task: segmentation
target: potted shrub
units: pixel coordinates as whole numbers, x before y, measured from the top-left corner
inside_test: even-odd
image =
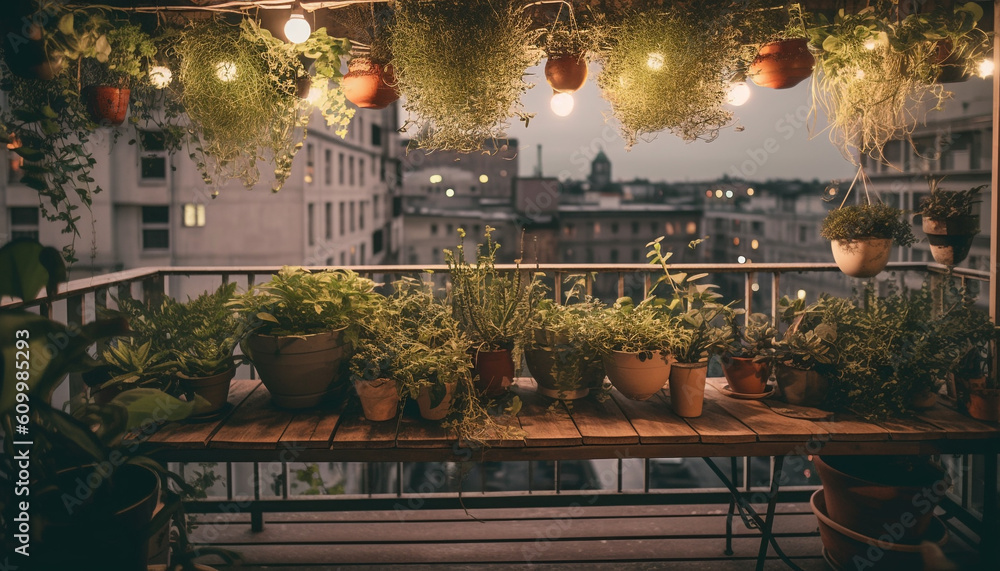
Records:
[[[789,21],[784,32],[777,37],[762,44],[747,70],[747,78],[757,85],[774,89],[787,89],[795,86],[811,76],[815,65],[815,59],[810,51],[801,13],[801,7],[796,4],[789,8]]]
[[[386,302],[379,305],[362,325],[362,331],[350,362],[350,378],[361,402],[365,418],[376,422],[394,419],[398,410],[399,394],[395,377],[401,345],[405,342],[398,318]]]
[[[932,53],[931,63],[937,66],[940,70],[935,79],[938,83],[945,83],[966,81],[977,71],[976,67],[981,59],[990,49],[987,34],[976,25],[983,16],[982,8],[974,2],[956,3],[951,9],[945,5],[938,5],[928,14],[912,14],[907,17],[912,28],[929,42],[933,42],[935,49]]]
[[[533,310],[542,294],[541,283],[518,268],[511,272],[498,271],[495,266],[496,256],[501,245],[492,241],[492,233],[495,229],[487,225],[485,231],[485,244],[477,244],[474,266],[467,261],[464,246],[465,230],[459,229],[460,242],[455,251],[444,250],[452,284],[451,299],[459,324],[474,344],[470,351],[479,390],[487,396],[496,396],[504,393],[515,377],[515,364],[520,365],[527,328]]]
[[[151,39],[137,24],[119,23],[107,32],[106,38],[110,51],[105,60],[89,59],[82,62],[82,74],[86,81],[86,85],[82,91],[88,111],[96,123],[103,126],[119,126],[124,122],[129,106],[131,91],[134,83],[147,77],[148,64],[158,50]]]
[[[348,65],[348,73],[342,78],[341,83],[345,97],[360,108],[383,109],[400,98],[396,88],[396,80],[391,61],[392,57],[388,34],[392,26],[394,11],[387,6],[381,5],[347,7],[345,16],[352,28],[357,31],[357,37],[369,46],[366,51],[353,55]]]
[[[759,313],[747,315],[745,325],[741,328],[736,317],[743,314],[742,310],[737,310],[727,316],[732,333],[732,342],[722,359],[723,371],[732,392],[739,395],[758,395],[766,392],[771,373],[774,357],[774,340],[776,330],[767,316]]]
[[[601,324],[601,351],[608,377],[614,387],[625,396],[633,400],[646,400],[659,391],[667,384],[674,359],[670,351],[678,335],[675,326],[668,317],[653,304],[654,298],[647,298],[636,306],[630,297],[622,297],[612,307],[605,310]]]
[[[774,342],[775,356],[775,377],[779,392],[787,403],[806,406],[819,406],[825,401],[828,389],[827,377],[830,366],[835,364],[838,359],[836,348],[837,328],[825,311],[828,298],[824,296],[807,307],[803,298],[792,299],[786,296],[778,301],[781,320],[790,324],[781,337]]]
[[[661,243],[663,236],[646,245],[653,248],[648,254],[651,264],[659,264],[664,271],[650,291],[651,296],[661,284],[666,283],[671,287],[670,296],[664,300],[657,299],[654,303],[659,304],[669,313],[676,328],[676,335],[671,350],[674,359],[669,374],[671,405],[675,413],[684,417],[696,417],[701,415],[709,359],[714,355],[721,354],[731,345],[733,332],[726,319],[733,311],[730,304],[723,305],[717,301],[723,296],[716,292],[718,285],[697,283],[708,274],[689,275],[683,272],[671,273],[667,263],[673,253],[662,251]]]
[[[960,191],[946,191],[939,188],[940,179],[930,178],[931,194],[921,201],[919,213],[923,230],[927,236],[933,258],[939,263],[952,266],[962,262],[969,253],[974,236],[979,233],[979,215],[973,212],[975,206],[979,201],[979,194],[987,185],[983,185]]]
[[[990,374],[992,346],[1000,336],[1000,331],[990,319],[988,314],[974,306],[974,298],[959,290],[959,295],[945,299],[950,308],[937,320],[946,336],[955,349],[952,354],[955,359],[951,366],[955,387],[956,400],[973,418],[996,422],[1000,413],[1000,392],[997,388],[994,377]]]
[[[530,327],[532,331],[524,352],[528,369],[537,382],[537,391],[545,396],[566,400],[582,398],[588,395],[591,389],[599,389],[603,383],[605,372],[599,350],[600,342],[599,321],[604,307],[601,301],[580,295],[580,282],[566,293],[566,304],[559,304],[549,299],[538,301]]]
[[[254,329],[244,342],[244,350],[254,365],[277,406],[296,409],[316,406],[340,377],[341,366],[350,356],[351,346],[357,339],[359,326],[370,314],[380,297],[374,291],[374,283],[349,270],[339,270],[311,273],[304,268],[285,266],[268,282],[261,284],[229,303],[254,323]]]
[[[834,258],[842,272],[852,277],[865,278],[873,277],[882,271],[888,263],[892,245],[903,246],[910,246],[915,241],[910,224],[902,217],[903,211],[880,202],[875,203],[867,202],[859,204],[844,206],[830,211],[824,219],[821,228],[821,236],[830,241]]]
[[[83,377],[90,388],[91,397],[99,404],[105,404],[122,392],[138,388],[156,388],[175,395],[180,393],[175,374],[177,370],[177,362],[172,358],[170,350],[151,339],[131,338],[126,337],[115,340],[101,353],[102,366]]]
[[[565,10],[566,17],[556,21],[546,33],[542,41],[542,46],[546,55],[546,63],[544,67],[544,74],[547,82],[555,93],[573,93],[583,86],[588,76],[588,53],[596,51],[599,35],[597,28],[582,30],[578,27],[573,10]],[[560,16],[564,12],[560,9]]]

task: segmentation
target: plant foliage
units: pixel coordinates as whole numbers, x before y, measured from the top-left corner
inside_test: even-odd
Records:
[[[921,200],[919,214],[928,219],[945,220],[956,217],[972,215],[975,204],[980,203],[979,195],[988,185],[982,185],[959,191],[948,191],[941,189],[939,185],[942,180],[932,177],[929,181],[931,191],[930,195]]]
[[[850,205],[831,210],[823,220],[820,233],[825,240],[851,241],[868,238],[890,239],[898,246],[910,246],[915,240],[910,223],[903,216],[903,211],[881,202]]]

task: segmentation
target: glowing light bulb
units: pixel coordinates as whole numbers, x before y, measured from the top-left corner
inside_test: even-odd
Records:
[[[288,41],[296,44],[304,42],[310,37],[311,31],[311,27],[302,14],[293,13],[285,24],[284,29],[284,33]]]
[[[877,42],[873,39],[869,39],[864,42],[864,48],[869,51],[871,51],[875,50],[877,46]]]
[[[450,188],[448,188],[447,190],[446,188],[445,195],[450,198],[450,197],[454,197],[455,193],[454,189]]]
[[[799,289],[797,292],[797,298],[800,299],[804,300],[806,298],[807,292],[803,289]]]
[[[759,248],[759,241],[755,239],[751,241],[751,248],[755,250]]]
[[[437,174],[429,176],[429,182],[433,184],[437,184],[441,182],[442,182],[443,178],[441,175]]]
[[[859,80],[864,79],[865,75],[865,74],[864,70],[859,69],[856,71],[855,78]]]
[[[753,283],[751,286],[751,290],[755,292],[759,291],[760,287],[759,283]]]
[[[167,66],[152,66],[149,70],[148,77],[153,86],[158,89],[164,89],[169,85],[172,79],[172,72]]]
[[[481,174],[479,177],[479,182],[484,184],[489,182],[489,177],[485,174]]]
[[[749,196],[753,196],[755,192],[756,191],[752,188],[748,188],[746,191],[747,195]]]
[[[734,194],[732,190],[728,190],[725,192],[726,198],[730,199],[733,198]]]
[[[561,117],[565,117],[571,114],[574,108],[575,103],[571,93],[560,92],[553,95],[550,102],[550,107],[554,114]]]
[[[978,74],[981,78],[985,78],[991,76],[994,72],[995,65],[992,59],[985,59],[980,61],[978,65]]]
[[[738,263],[743,264],[747,262],[747,258],[746,257],[741,255],[737,259]]]
[[[747,102],[750,97],[751,93],[750,89],[745,82],[738,82],[731,85],[727,95],[727,101],[730,105],[737,106],[741,106]]]
[[[235,80],[238,76],[238,72],[236,64],[232,62],[224,61],[216,64],[216,77],[223,82],[230,82]]]
[[[653,71],[658,71],[662,69],[664,65],[665,61],[664,54],[657,52],[652,52],[648,54],[646,65],[649,69]]]
[[[715,191],[715,196],[718,198],[722,198],[723,194],[723,192],[721,189]]]

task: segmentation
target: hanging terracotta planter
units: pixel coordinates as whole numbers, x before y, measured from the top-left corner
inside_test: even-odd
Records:
[[[943,219],[938,219],[922,217],[922,228],[928,239],[932,256],[936,262],[950,266],[960,263],[966,259],[970,250],[974,237],[979,231],[979,217],[975,215],[967,215]]]
[[[699,417],[702,413],[708,363],[672,363],[669,375],[669,390],[672,409],[680,417]]]
[[[392,64],[378,64],[365,57],[355,57],[349,63],[349,72],[342,78],[341,83],[345,97],[360,108],[373,109],[383,109],[400,98],[395,86],[396,82]]]
[[[337,379],[342,361],[347,357],[347,346],[343,339],[344,329],[310,335],[290,337],[255,334],[249,336],[245,342],[246,351],[258,372],[263,383],[270,392],[275,405],[283,408],[296,409],[312,407],[320,402]]]
[[[756,362],[751,358],[725,355],[722,360],[723,371],[732,392],[740,394],[763,394],[766,390],[771,371],[771,363],[766,361]]]
[[[867,569],[875,571],[894,571],[902,569],[924,569],[921,544],[919,540],[914,543],[900,541],[883,529],[873,535],[863,534],[837,522],[828,515],[825,490],[815,491],[811,498],[811,507],[819,522],[819,529],[825,557],[834,569],[854,569],[862,565]],[[947,542],[948,533],[943,523],[937,518],[933,518],[931,525],[920,539],[942,546]],[[897,521],[895,526],[902,527]]]
[[[489,351],[470,349],[472,359],[476,390],[486,396],[498,396],[504,394],[513,381],[515,369],[510,350]]]
[[[182,388],[187,392],[192,392],[196,395],[204,398],[209,403],[203,408],[194,410],[196,415],[210,415],[219,411],[227,404],[230,386],[236,372],[235,367],[227,371],[208,377],[189,377],[177,372]]]
[[[646,400],[659,391],[668,383],[673,360],[670,355],[663,355],[660,351],[634,352],[613,351],[610,355],[604,356],[604,363],[609,379],[614,387],[625,396],[633,400]]]
[[[385,378],[381,378],[373,380],[363,380],[355,381],[354,385],[362,405],[364,416],[368,421],[377,422],[390,420],[396,417],[398,407],[399,397],[395,381]]]
[[[880,273],[888,263],[892,245],[892,239],[869,238],[856,240],[832,240],[831,244],[834,260],[842,272],[847,275],[858,278],[870,278]]]
[[[587,61],[583,54],[548,57],[544,70],[546,80],[555,92],[572,93],[580,89],[584,84],[588,76],[588,70]]]
[[[826,377],[814,370],[799,369],[779,362],[775,368],[775,375],[778,388],[785,401],[795,405],[816,407],[823,403],[828,391],[828,383]]]
[[[456,382],[445,383],[445,394],[438,404],[432,405],[430,392],[428,387],[422,387],[417,397],[417,401],[421,417],[427,420],[441,420],[449,413],[454,397],[454,392],[457,386]]]
[[[808,49],[808,40],[801,38],[776,41],[761,46],[759,53],[748,68],[747,75],[756,85],[776,89],[785,89],[793,87],[811,76],[815,65],[815,59]]]
[[[95,122],[102,126],[119,126],[124,122],[128,109],[130,94],[130,89],[108,86],[89,86],[84,88],[83,93],[88,111]]]

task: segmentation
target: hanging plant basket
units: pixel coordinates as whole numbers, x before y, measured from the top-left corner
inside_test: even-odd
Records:
[[[396,80],[392,65],[376,63],[367,57],[355,57],[349,63],[349,71],[342,80],[342,87],[346,98],[360,108],[371,109],[383,109],[400,98],[395,86]]]
[[[128,111],[130,96],[130,89],[104,85],[84,87],[83,94],[88,112],[96,123],[102,126],[119,126],[124,122]]]
[[[755,85],[776,89],[787,89],[795,86],[811,76],[815,65],[815,58],[808,50],[808,41],[803,38],[794,38],[768,43],[761,47],[757,56],[753,61],[747,71],[747,76]]]
[[[548,57],[544,69],[546,80],[555,92],[572,93],[580,89],[585,83],[588,76],[588,67],[586,58],[583,54]]]

